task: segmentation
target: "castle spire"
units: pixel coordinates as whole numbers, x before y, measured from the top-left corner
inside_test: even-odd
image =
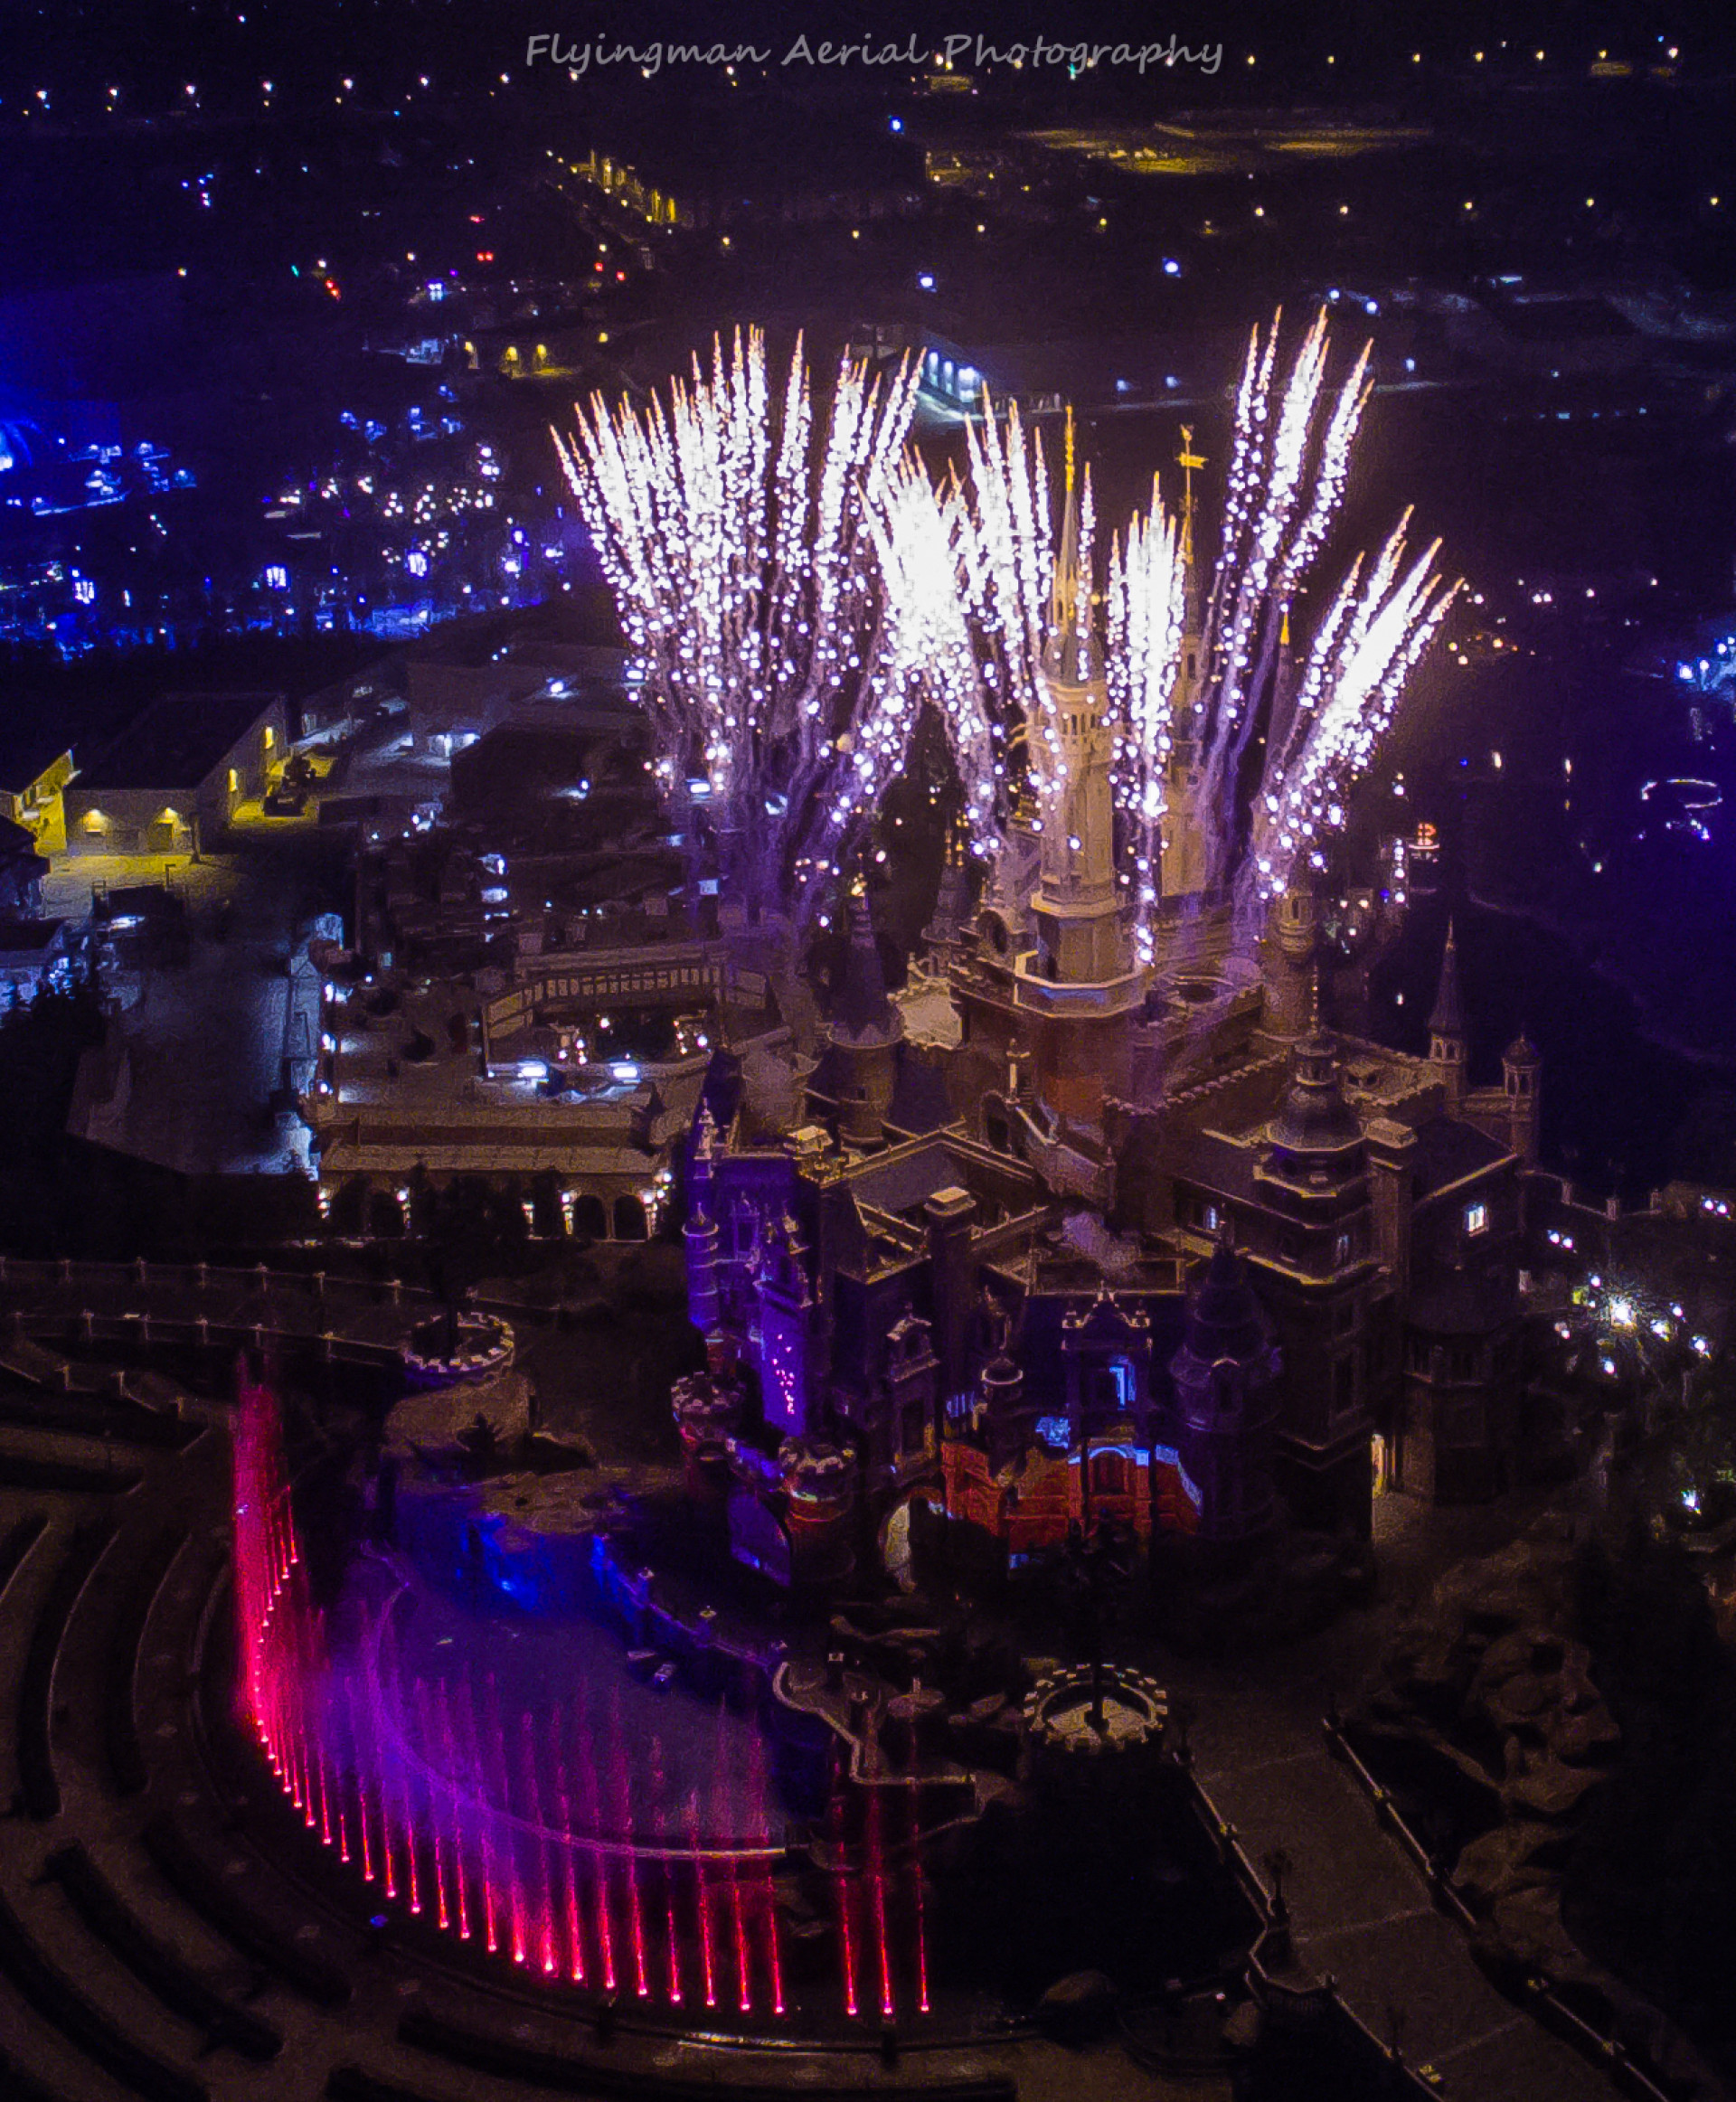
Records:
[[[1204,469],[1206,458],[1194,451],[1193,427],[1183,426],[1181,434],[1182,445],[1176,459],[1184,473],[1184,495],[1180,527],[1180,549],[1189,614],[1186,625],[1190,632],[1197,631],[1197,582],[1195,568],[1194,473]]]
[[[1429,1022],[1430,1061],[1442,1077],[1448,1112],[1456,1116],[1462,1110],[1465,1097],[1467,1033],[1458,976],[1455,930],[1450,919],[1437,996]]]
[[[1069,404],[1065,416],[1062,515],[1052,584],[1049,653],[1050,668],[1071,679],[1077,678],[1076,649],[1080,626],[1080,522],[1075,457],[1075,432],[1072,409]]]
[[[1466,1032],[1463,1004],[1458,975],[1455,927],[1450,917],[1436,1000],[1428,1025],[1431,1034],[1462,1039]]]

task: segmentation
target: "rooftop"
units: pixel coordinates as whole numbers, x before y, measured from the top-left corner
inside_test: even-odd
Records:
[[[84,790],[180,789],[197,786],[281,696],[269,691],[203,693],[165,693],[156,698],[83,767],[79,785]]]
[[[1508,1147],[1469,1125],[1443,1115],[1427,1120],[1417,1127],[1419,1197],[1426,1197],[1505,1158]]]

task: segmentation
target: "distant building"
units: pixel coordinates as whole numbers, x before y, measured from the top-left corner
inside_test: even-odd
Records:
[[[38,853],[50,855],[65,850],[64,790],[76,771],[72,749],[54,729],[33,731],[16,725],[6,735],[0,749],[0,813],[29,834]]]
[[[246,803],[261,800],[288,755],[289,726],[284,696],[268,693],[163,693],[95,756],[64,793],[66,848],[71,854],[148,855],[197,852],[215,844]]]

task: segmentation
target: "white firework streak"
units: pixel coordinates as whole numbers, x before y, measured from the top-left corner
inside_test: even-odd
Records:
[[[1221,544],[1209,590],[1196,692],[1209,881],[1233,895],[1243,920],[1322,853],[1321,841],[1343,825],[1345,796],[1389,725],[1407,683],[1458,590],[1432,575],[1433,548],[1401,574],[1409,513],[1373,559],[1357,557],[1318,626],[1288,714],[1278,720],[1279,641],[1293,597],[1310,575],[1342,507],[1357,432],[1371,392],[1369,347],[1331,389],[1325,313],[1306,332],[1279,385],[1279,321],[1251,332],[1238,385]],[[1155,495],[1149,514],[1135,517],[1112,547],[1104,592],[1103,671],[1109,696],[1119,881],[1129,900],[1137,953],[1150,959],[1183,639],[1185,586],[1178,530]],[[984,690],[992,712],[1025,725],[1028,761],[1043,801],[1063,778],[1052,697],[1043,663],[1051,631],[1058,524],[1050,518],[1041,447],[1029,443],[1014,411],[999,427],[991,416],[968,434],[971,491],[964,547],[965,593],[985,656]],[[1090,622],[1090,477],[1080,507],[1080,593],[1075,606],[1081,657],[1099,662]],[[1245,758],[1256,735],[1266,739],[1259,784],[1248,812]]]
[[[1016,404],[1010,405],[1004,435],[986,396],[982,425],[967,427],[971,495],[970,531],[964,544],[967,605],[992,648],[1014,704],[1027,716],[1033,713],[1032,700],[1042,690],[1041,665],[1047,637],[1054,560],[1053,533],[1049,514],[1047,479],[1040,439],[1027,441]]]
[[[1356,434],[1372,390],[1367,346],[1338,388],[1323,422],[1328,344],[1323,312],[1302,339],[1280,395],[1274,395],[1278,316],[1265,337],[1252,333],[1238,391],[1224,522],[1202,648],[1206,675],[1200,693],[1203,819],[1211,882],[1231,889],[1241,906],[1281,890],[1305,857],[1318,864],[1321,836],[1341,824],[1353,758],[1364,765],[1458,587],[1444,593],[1414,572],[1402,590],[1394,590],[1408,514],[1371,567],[1358,558],[1320,624],[1288,721],[1275,720],[1280,635],[1293,599],[1315,564],[1342,505]],[[1247,835],[1238,801],[1245,793],[1244,757],[1257,734],[1268,740]]]
[[[1005,772],[999,750],[1002,731],[992,712],[963,588],[968,522],[956,485],[936,491],[918,464],[908,459],[883,485],[870,521],[888,591],[887,647],[890,670],[911,701],[934,705],[944,722],[963,794],[971,848],[979,857],[990,854],[995,844],[999,783]]]
[[[1444,584],[1434,570],[1440,542],[1432,542],[1399,575],[1405,558],[1405,522],[1400,523],[1363,580],[1360,563],[1353,569],[1316,637],[1298,693],[1295,717],[1281,750],[1269,753],[1254,813],[1252,837],[1241,872],[1239,902],[1248,910],[1263,906],[1280,891],[1302,865],[1321,865],[1323,839],[1343,827],[1346,798],[1390,725],[1409,679],[1462,586]]]
[[[1159,903],[1162,840],[1184,616],[1184,581],[1177,522],[1165,516],[1155,485],[1151,512],[1130,520],[1124,543],[1112,543],[1106,595],[1105,670],[1113,738],[1114,796],[1126,829],[1121,881],[1133,898],[1132,928],[1137,957],[1148,965],[1154,956],[1153,918]]]
[[[1095,608],[1096,510],[1090,469],[1080,478],[1073,552],[1077,588],[1070,605],[1057,603],[1060,521],[1051,512],[1043,448],[1025,431],[1014,406],[1001,427],[990,410],[980,430],[968,430],[969,503],[958,506],[961,589],[979,660],[978,683],[965,704],[946,706],[948,726],[972,725],[979,704],[995,730],[1024,734],[1025,768],[1045,825],[1067,782],[1067,762],[1046,653],[1068,627],[1085,677],[1100,670],[1106,690],[1105,721],[1111,733],[1113,795],[1118,811],[1118,871],[1137,951],[1147,961],[1152,952],[1151,919],[1158,900],[1158,869],[1184,608],[1179,528],[1155,497],[1150,516],[1137,515],[1111,547],[1105,582],[1101,634]],[[961,778],[971,774],[955,735]]]
[[[916,715],[899,680],[890,686],[883,635],[885,592],[870,523],[882,483],[896,472],[915,408],[916,375],[906,367],[883,387],[862,363],[841,363],[828,409],[816,414],[799,339],[774,414],[761,335],[715,342],[710,368],[672,386],[668,402],[610,412],[599,396],[577,410],[573,438],[553,434],[561,465],[616,601],[653,724],[656,778],[679,808],[694,770],[706,779],[725,893],[752,907],[812,909],[847,844],[844,835],[902,765]]]

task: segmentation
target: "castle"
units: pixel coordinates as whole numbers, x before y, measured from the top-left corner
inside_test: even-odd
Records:
[[[1500,1088],[1470,1089],[1456,944],[1449,931],[1425,1059],[1406,1056],[1329,1023],[1403,918],[1403,849],[1392,846],[1388,885],[1332,897],[1298,884],[1278,900],[1257,957],[1239,957],[1194,824],[1188,695],[1179,705],[1155,955],[1134,958],[1115,871],[1106,691],[1079,615],[1069,493],[1045,674],[1060,743],[1061,787],[1041,815],[1015,811],[992,877],[973,906],[961,856],[950,856],[920,963],[896,997],[889,990],[863,887],[851,899],[849,947],[807,1092],[808,1122],[774,1142],[749,1139],[727,1060],[708,1076],[688,1161],[686,1245],[692,1319],[707,1343],[708,1371],[681,1386],[674,1402],[695,1491],[727,1502],[736,1553],[786,1581],[821,1580],[873,1552],[896,1568],[915,1528],[939,1522],[992,1560],[1015,1560],[1108,1515],[1135,1532],[1184,1535],[1196,1556],[1234,1563],[1281,1522],[1366,1539],[1377,1465],[1389,1486],[1442,1502],[1484,1498],[1505,1484],[1522,1421],[1519,1270],[1526,1173],[1536,1161],[1541,1060],[1523,1038],[1505,1053]],[[1200,616],[1190,596],[1183,663],[1197,680]]]

